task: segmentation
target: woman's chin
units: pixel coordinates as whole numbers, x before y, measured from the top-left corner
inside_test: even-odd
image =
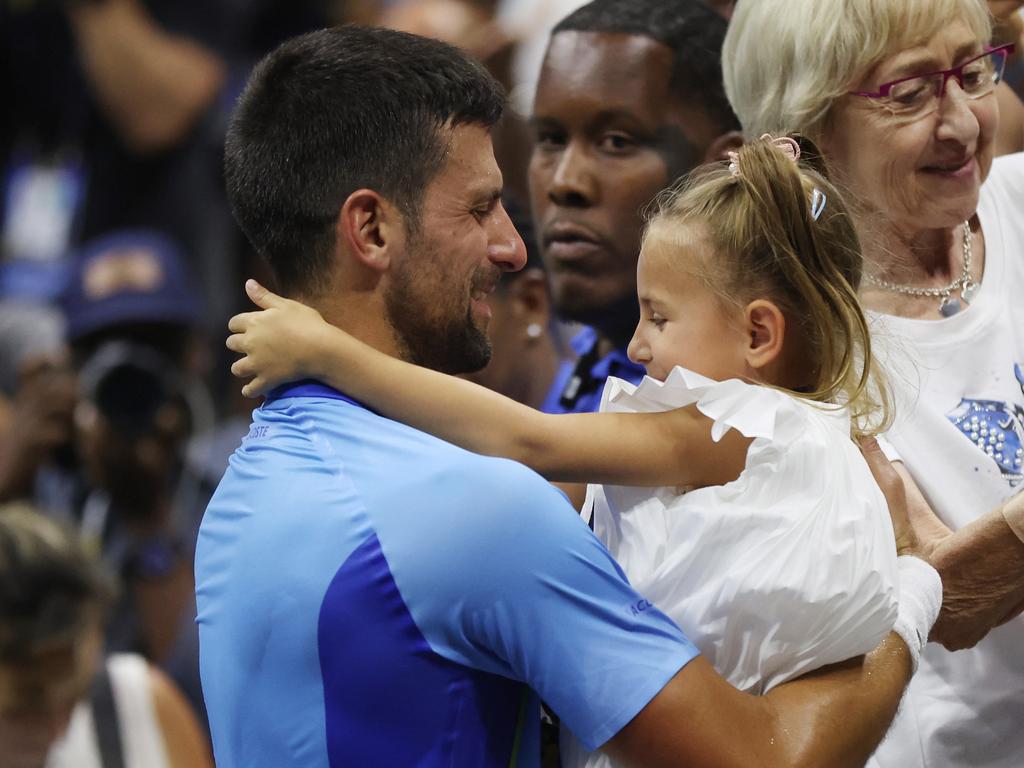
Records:
[[[975,185],[972,190],[963,190],[961,194],[953,196],[945,196],[932,200],[925,200],[904,216],[899,229],[909,231],[918,231],[954,228],[975,215],[979,199],[979,186]]]

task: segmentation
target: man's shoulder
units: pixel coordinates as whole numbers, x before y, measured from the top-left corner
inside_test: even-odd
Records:
[[[552,507],[569,508],[566,497],[530,468],[508,459],[477,454],[407,425],[387,418],[353,402],[332,398],[305,397],[276,401],[257,418],[246,440],[264,441],[278,435],[294,435],[298,442],[308,441],[307,457],[316,463],[325,462],[345,467],[353,478],[365,478],[372,481],[374,497],[400,496],[406,499],[414,497],[424,506],[449,505],[452,509],[469,503],[484,516],[507,514],[511,508],[520,510],[519,516]]]

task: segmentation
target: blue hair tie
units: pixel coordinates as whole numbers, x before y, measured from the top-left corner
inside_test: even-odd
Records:
[[[812,217],[814,221],[818,220],[825,207],[826,201],[827,200],[826,196],[819,188],[815,187],[812,192],[811,209]]]

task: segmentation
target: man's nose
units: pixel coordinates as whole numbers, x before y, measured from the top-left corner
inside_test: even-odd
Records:
[[[525,244],[501,203],[494,219],[495,223],[488,244],[488,257],[490,261],[504,271],[512,272],[521,270],[526,264],[527,257]]]
[[[599,188],[588,151],[580,142],[570,142],[559,157],[547,191],[550,199],[558,205],[579,207],[595,204]]]

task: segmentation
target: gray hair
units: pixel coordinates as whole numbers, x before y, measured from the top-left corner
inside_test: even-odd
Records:
[[[955,19],[963,19],[983,44],[991,40],[991,17],[984,0],[780,0],[745,0],[739,3],[730,23],[723,48],[723,72],[726,94],[747,135],[803,133],[813,139],[820,138],[833,103],[885,58],[901,50],[924,43]]]

